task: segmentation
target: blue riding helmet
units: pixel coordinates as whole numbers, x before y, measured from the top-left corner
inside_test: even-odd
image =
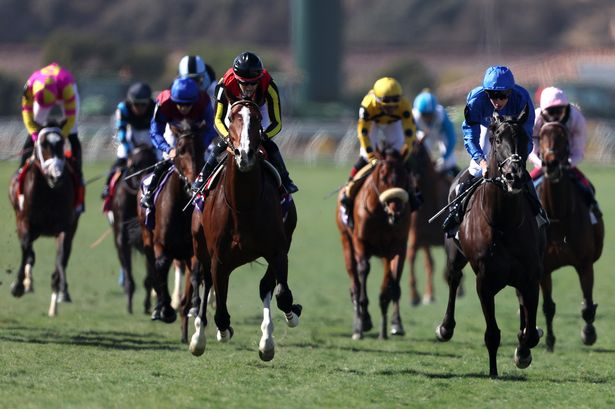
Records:
[[[488,68],[485,72],[483,83],[483,87],[485,90],[502,91],[510,90],[514,87],[515,83],[514,77],[511,71],[507,67],[503,66],[493,66]]]
[[[197,83],[193,79],[187,78],[177,78],[173,83],[171,89],[171,100],[176,103],[181,104],[193,104],[197,102],[199,98],[199,89]]]
[[[417,95],[413,103],[413,108],[422,114],[433,114],[435,111],[437,106],[437,102],[436,98],[433,94],[426,90]]]

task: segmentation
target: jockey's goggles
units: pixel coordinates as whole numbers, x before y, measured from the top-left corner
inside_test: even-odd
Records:
[[[238,82],[240,85],[249,86],[254,86],[258,84],[258,80],[254,81],[244,81],[238,80]]]
[[[506,100],[508,99],[511,92],[510,90],[502,91],[486,90],[487,96],[488,94],[489,99],[494,100]]]
[[[400,102],[401,98],[401,96],[397,96],[385,96],[381,98],[377,98],[379,102],[386,105],[390,105],[397,104]]]
[[[565,107],[563,106],[555,106],[547,108],[545,110],[546,114],[553,117],[557,117],[563,114]]]

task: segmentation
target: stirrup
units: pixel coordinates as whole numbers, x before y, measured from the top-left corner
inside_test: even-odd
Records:
[[[287,192],[288,193],[290,194],[295,193],[299,190],[297,186],[289,179],[289,180],[282,184]]]

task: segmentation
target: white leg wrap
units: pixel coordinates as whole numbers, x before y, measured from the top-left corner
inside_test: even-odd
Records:
[[[58,309],[57,305],[58,297],[58,293],[56,292],[52,292],[51,296],[51,300],[49,309],[48,314],[49,317],[54,317],[57,315]]]
[[[174,287],[172,295],[171,306],[176,310],[178,309],[180,305],[180,301],[181,297],[180,298],[181,286],[181,273],[182,273],[181,269],[177,266],[176,265],[175,274],[175,278]]]
[[[298,326],[299,322],[299,316],[298,316],[293,312],[292,311],[284,315],[287,323],[287,326],[292,328]]]
[[[25,292],[29,292],[33,291],[32,282],[33,282],[32,277],[32,265],[30,264],[26,264],[25,269],[25,275],[23,283],[24,284]]]
[[[190,352],[195,356],[199,356],[203,354],[205,350],[206,344],[206,339],[204,330],[204,326],[201,320],[198,316],[194,322],[195,328],[195,332],[191,338],[191,341],[189,347]]]
[[[229,341],[230,339],[230,331],[231,330],[227,329],[223,331],[218,330],[217,333],[217,340],[220,342],[225,343]]]
[[[263,301],[263,320],[261,326],[262,336],[259,343],[259,350],[264,353],[273,350],[275,346],[274,342],[273,337],[274,326],[272,321],[270,308],[271,302],[271,293],[268,293]]]

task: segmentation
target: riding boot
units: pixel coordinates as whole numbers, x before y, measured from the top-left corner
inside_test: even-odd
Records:
[[[602,216],[602,213],[600,209],[597,201],[595,197],[595,191],[592,184],[587,180],[586,180],[584,176],[579,170],[575,168],[575,172],[571,172],[571,178],[582,194],[583,197],[586,204],[595,217],[599,220]]]
[[[454,237],[461,222],[463,217],[463,209],[460,201],[449,207],[449,212],[442,225],[442,228],[446,234],[447,239]],[[463,193],[471,186],[475,179],[475,177],[471,175],[468,172],[460,177],[456,190],[457,192],[451,200],[453,200],[458,197]]]
[[[546,213],[539,199],[531,177],[530,178],[528,174],[528,181],[526,184],[526,189],[529,194],[530,202],[534,211],[534,212],[539,230],[544,226],[549,226],[550,222]]]
[[[71,153],[74,160],[75,165],[74,169],[76,178],[78,183],[77,188],[77,212],[81,213],[85,212],[85,182],[83,177],[82,162],[82,150],[79,138],[77,133],[72,133],[68,135],[71,148]]]
[[[195,193],[199,193],[201,192],[206,181],[209,177],[212,171],[215,169],[219,162],[218,157],[228,147],[227,143],[223,138],[219,138],[217,143],[213,147],[211,154],[192,185],[191,189]]]
[[[141,206],[147,209],[152,209],[154,206],[154,193],[156,190],[162,176],[166,171],[170,165],[168,162],[159,162],[154,168],[151,180],[146,192],[141,198],[140,202]]]
[[[298,188],[290,178],[289,174],[287,170],[280,152],[279,150],[273,153],[269,152],[269,160],[279,173],[284,187],[287,192],[292,194],[298,191]]]
[[[28,135],[21,152],[20,166],[18,167],[22,168],[25,164],[28,158],[32,156],[33,152],[34,144],[34,142],[31,135]]]
[[[342,208],[343,214],[347,215],[347,224],[350,229],[354,228],[353,212],[354,204],[354,199],[350,197],[347,193],[347,189],[345,187],[340,200],[340,205]]]

